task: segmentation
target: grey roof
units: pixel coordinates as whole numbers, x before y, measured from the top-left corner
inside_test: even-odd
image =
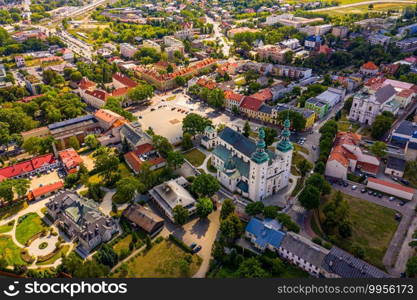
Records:
[[[263,104],[259,109],[259,111],[264,113],[271,114],[272,112],[272,107],[268,105]]]
[[[232,146],[237,150],[245,155],[245,156],[250,157],[253,152],[256,151],[256,143],[251,140],[240,133],[228,127],[227,127],[219,133],[219,138],[223,140]]]
[[[406,162],[404,159],[399,158],[390,156],[389,158],[388,156],[387,168],[392,169],[403,172],[405,170]]]
[[[97,122],[93,115],[87,115],[83,116],[67,120],[55,123],[48,125],[49,130],[53,130],[59,128],[64,127],[75,124],[87,121],[92,121]]]
[[[317,267],[321,267],[325,257],[330,251],[314,243],[310,240],[297,234],[288,231],[282,242],[281,247],[292,253],[313,265]]]
[[[128,140],[133,144],[138,144],[140,140],[144,138],[144,134],[142,131],[140,126],[136,126],[135,123],[129,123],[123,125],[120,131],[121,135]]]
[[[401,122],[398,128],[394,130],[394,133],[410,136],[412,136],[417,129],[417,124],[414,123],[410,121],[405,120]]]
[[[381,104],[385,102],[391,97],[396,94],[396,91],[393,86],[389,84],[378,89],[375,93],[375,99]]]
[[[384,272],[360,259],[357,258],[352,255],[341,249],[336,247],[332,247],[329,253],[325,258],[322,267],[329,272],[334,273],[338,275],[343,278],[390,278],[390,276]]]
[[[311,103],[312,104],[319,107],[322,107],[328,104],[324,102],[320,99],[313,97],[306,100],[307,103]]]

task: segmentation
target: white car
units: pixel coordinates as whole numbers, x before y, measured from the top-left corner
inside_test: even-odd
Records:
[[[356,190],[357,188],[356,184],[355,186],[354,184],[352,187],[352,190]]]

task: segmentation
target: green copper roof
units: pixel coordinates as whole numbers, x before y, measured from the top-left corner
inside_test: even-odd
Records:
[[[282,139],[281,140],[277,145],[277,149],[282,152],[286,152],[291,150],[293,149],[293,145],[292,144],[289,140],[291,133],[289,129],[291,124],[289,119],[287,116],[287,118],[284,122],[284,127],[281,134],[282,135]]]
[[[265,162],[269,160],[269,156],[265,151],[266,145],[264,140],[265,136],[265,133],[263,128],[260,128],[258,132],[258,136],[257,149],[252,155],[252,157],[251,157],[253,161],[259,164]]]

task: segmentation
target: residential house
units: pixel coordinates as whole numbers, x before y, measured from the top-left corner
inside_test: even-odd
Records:
[[[360,146],[361,139],[361,135],[350,132],[338,132],[335,139],[333,146],[326,164],[325,175],[329,177],[346,180],[348,172],[354,172],[357,170],[367,175],[374,176],[378,173],[380,162],[376,157],[368,154],[363,151]]]
[[[143,164],[145,163],[149,165],[151,170],[155,170],[163,167],[166,165],[166,161],[151,144],[147,143],[139,146],[133,151],[131,151],[123,155],[128,166],[133,170],[135,174],[139,173]]]
[[[139,50],[136,47],[130,44],[126,43],[121,43],[120,46],[120,52],[122,56],[131,59],[129,58],[133,58],[134,54]]]
[[[157,234],[163,229],[164,225],[164,220],[160,217],[154,213],[148,208],[144,206],[137,204],[133,204],[126,208],[123,212],[123,216],[133,224],[133,226],[138,227],[147,233],[151,236],[155,236]]]
[[[131,123],[127,123],[122,126],[120,130],[120,135],[122,143],[126,143],[129,148],[131,149],[135,149],[139,146],[148,143],[150,143],[151,140],[149,136],[144,132],[143,132],[141,124],[138,122],[133,122]]]
[[[61,180],[56,182],[44,185],[29,191],[27,197],[29,201],[35,201],[48,197],[52,195],[60,190],[64,189],[64,184]]]
[[[186,188],[190,183],[183,177],[178,177],[180,178],[172,179],[154,187],[148,192],[151,198],[168,218],[173,222],[175,221],[173,211],[175,207],[179,205],[183,207],[188,210],[190,217],[196,212],[196,201],[192,195],[188,192]]]
[[[249,239],[256,249],[263,251],[267,249],[274,252],[278,250],[285,235],[285,233],[281,230],[282,226],[277,220],[273,219],[268,219],[262,220],[255,218],[251,218],[245,229],[245,237]]]
[[[363,64],[360,68],[360,73],[361,73],[367,76],[374,76],[378,73],[379,69],[373,62],[369,61],[369,62]]]
[[[305,103],[305,108],[314,111],[318,119],[322,119],[325,115],[326,116],[329,110],[329,104],[326,102],[317,98],[312,97],[312,98],[307,99]]]
[[[72,148],[69,148],[58,152],[58,156],[67,173],[73,173],[78,171],[79,167],[83,162],[83,160],[79,154]]]
[[[231,111],[233,111],[233,107],[239,108],[242,102],[245,97],[244,95],[236,93],[230,90],[226,90],[224,93],[225,97],[225,104],[226,110]]]
[[[343,39],[347,36],[349,32],[349,28],[345,26],[334,26],[332,29],[332,35],[339,38]]]
[[[406,166],[406,160],[397,157],[389,156],[388,158],[386,167],[384,173],[388,175],[402,178],[404,174]]]
[[[391,40],[391,37],[381,34],[372,34],[368,36],[368,40],[371,45],[380,45],[384,47],[384,48],[388,46]]]

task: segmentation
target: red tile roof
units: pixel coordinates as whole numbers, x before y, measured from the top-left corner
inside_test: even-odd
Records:
[[[251,97],[259,100],[264,101],[272,100],[273,96],[273,95],[270,89],[268,88],[261,90],[256,93],[252,95],[251,96]]]
[[[88,90],[87,89],[97,86],[95,85],[97,84],[91,81],[85,77],[83,77],[79,83],[78,85],[80,89],[84,90]]]
[[[118,73],[113,74],[112,78],[117,81],[124,85],[124,86],[132,88],[136,87],[138,85],[135,81],[131,79],[127,76],[121,73],[117,72]]]
[[[245,96],[241,94],[237,93],[234,92],[230,90],[226,90],[224,93],[225,97],[226,100],[230,100],[235,101],[240,103],[243,99]]]
[[[12,178],[26,173],[31,172],[42,167],[42,166],[55,163],[56,160],[52,154],[46,154],[36,157],[35,157],[30,160],[24,161],[11,166],[0,169],[0,180],[3,180],[7,178]]]
[[[377,184],[384,185],[391,188],[403,191],[409,193],[413,193],[416,191],[412,188],[406,187],[400,184],[395,183],[382,180],[375,178],[369,177],[368,180],[368,182],[373,182]]]
[[[164,158],[158,155],[157,157],[147,160],[146,161],[140,158],[141,155],[148,153],[154,150],[153,146],[151,144],[147,143],[137,147],[134,151],[129,152],[124,155],[124,157],[127,163],[131,166],[133,170],[137,173],[141,170],[141,165],[145,162],[151,165],[157,165],[166,161]]]
[[[94,91],[87,90],[85,93],[94,97],[100,100],[105,101],[107,100],[108,96],[108,95],[105,91],[99,90],[92,90]]]
[[[101,120],[107,123],[112,123],[119,119],[125,119],[112,111],[105,109],[100,109],[96,111],[94,115],[96,118]]]
[[[372,61],[368,61],[370,62],[364,63],[361,67],[361,68],[369,70],[378,70],[378,68]]]
[[[43,94],[38,94],[40,95],[35,95],[26,97],[19,100],[17,102],[27,103],[32,101],[33,100],[37,98],[42,97],[45,95]]]
[[[63,150],[58,153],[60,159],[63,163],[67,170],[78,167],[82,162],[83,164],[83,160],[77,152],[72,148],[68,148],[68,149]]]
[[[47,194],[61,189],[64,188],[64,185],[62,181],[60,181],[40,187],[33,190],[28,193],[28,198],[29,200],[33,200],[36,199],[36,198]]]
[[[255,111],[258,111],[261,106],[263,103],[263,101],[257,99],[250,96],[246,96],[242,102],[241,104],[241,108],[247,109]]]
[[[131,88],[124,86],[126,87],[122,87],[114,90],[111,94],[113,97],[121,97],[126,95]]]
[[[217,86],[218,85],[214,82],[205,78],[200,78],[199,80],[198,78],[197,84],[203,87],[207,87],[206,88],[211,90],[216,88]]]

